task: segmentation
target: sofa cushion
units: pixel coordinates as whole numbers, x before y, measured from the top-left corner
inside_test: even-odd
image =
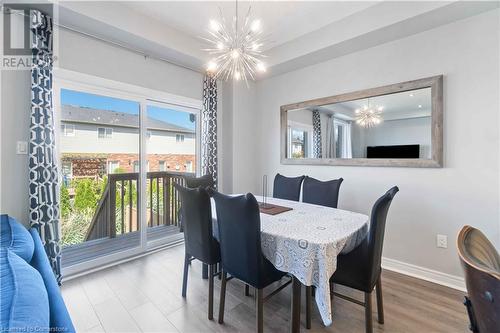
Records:
[[[0,330],[3,332],[48,332],[49,328],[49,306],[47,292],[41,276],[36,269],[31,266],[13,252],[6,248],[0,248],[0,277],[1,281],[0,322]]]
[[[30,232],[34,242],[34,253],[31,264],[40,274],[47,290],[50,312],[50,326],[53,331],[66,333],[75,332],[72,322],[59,289],[59,287],[43,246],[37,230],[32,228],[28,231]]]
[[[7,248],[23,259],[28,263],[31,261],[33,255],[34,247],[33,239],[27,229],[23,225],[19,223],[13,218],[3,213],[0,217],[1,217],[0,227],[0,231],[1,237],[0,244],[2,248]]]

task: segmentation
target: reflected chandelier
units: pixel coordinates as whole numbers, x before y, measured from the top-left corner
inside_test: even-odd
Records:
[[[368,104],[363,106],[363,107],[355,110],[356,119],[356,123],[361,126],[366,128],[370,128],[375,126],[381,123],[383,119],[382,120],[382,115],[383,107],[381,106],[376,107],[370,106],[370,102],[368,98]]]
[[[230,78],[237,80],[244,79],[246,83],[248,79],[255,80],[255,76],[257,72],[266,72],[266,67],[262,61],[263,55],[261,49],[263,45],[261,22],[257,19],[251,20],[250,17],[251,6],[249,8],[241,28],[238,21],[238,3],[236,0],[236,10],[229,27],[226,23],[224,17],[219,7],[220,21],[210,20],[209,31],[211,38],[202,38],[211,44],[211,47],[204,50],[209,52],[213,57],[209,62],[207,66],[207,71],[212,74],[217,79],[227,80]]]

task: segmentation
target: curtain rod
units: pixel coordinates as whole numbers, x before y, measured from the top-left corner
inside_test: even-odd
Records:
[[[157,60],[189,70],[193,71],[197,73],[203,74],[203,72],[192,67],[177,63],[171,60],[162,57],[156,56],[151,55],[139,49],[128,46],[115,41],[109,40],[89,33],[85,32],[60,24],[53,21],[53,24],[58,27],[81,35],[87,37],[103,42],[140,55],[146,59],[148,58]],[[27,17],[29,16],[16,10],[15,14]]]

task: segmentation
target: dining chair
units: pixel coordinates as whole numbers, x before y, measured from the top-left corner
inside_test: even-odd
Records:
[[[214,186],[215,182],[211,174],[207,174],[200,177],[185,177],[186,187],[191,188],[195,188],[202,187],[206,189]],[[208,267],[206,264],[202,264],[202,279],[208,279],[209,273]],[[218,235],[216,228],[217,227],[216,223],[213,223],[214,235]],[[180,231],[183,232],[183,225],[181,221]]]
[[[295,177],[286,177],[278,173],[274,178],[273,191],[273,197],[276,198],[295,201],[299,201],[300,195],[301,185],[303,180],[305,176]]]
[[[470,322],[470,330],[475,333],[492,332],[498,332],[500,328],[500,258],[499,254],[495,248],[482,232],[470,226],[464,226],[460,232],[457,239],[457,246],[460,259],[464,272],[466,285],[468,294],[465,298],[464,305],[466,306]]]
[[[185,177],[186,187],[191,188],[196,188],[201,187],[205,188],[212,187],[214,186],[215,182],[211,174],[207,174],[200,177]]]
[[[192,189],[184,187],[178,184],[173,184],[180,195],[183,220],[185,227],[184,231],[185,247],[185,253],[184,268],[182,290],[182,297],[186,298],[189,265],[192,260],[197,259],[209,267],[209,277],[208,317],[209,321],[213,319],[213,305],[214,277],[218,275],[215,268],[220,261],[220,247],[218,241],[213,237],[211,204],[210,197],[206,189],[202,187]]]
[[[303,196],[302,201],[308,203],[335,208],[337,208],[338,202],[339,192],[342,181],[343,183],[343,178],[336,179],[328,181],[321,181],[311,177],[305,176],[303,183]]]
[[[263,332],[263,303],[290,283],[290,281],[282,285],[267,296],[263,297],[263,289],[272,283],[280,280],[287,273],[277,270],[264,256],[261,249],[261,230],[259,206],[255,197],[250,193],[239,196],[228,196],[214,191],[213,196],[216,204],[217,220],[219,227],[219,235],[221,251],[222,273],[219,312],[219,323],[224,323],[224,312],[226,288],[226,284],[230,279],[235,278],[255,288],[256,292],[256,320],[257,332]]]
[[[362,242],[355,249],[348,253],[337,256],[337,268],[330,280],[332,287],[332,294],[365,307],[365,328],[367,333],[373,333],[372,314],[372,292],[376,286],[378,321],[380,324],[384,324],[384,317],[381,278],[381,259],[387,214],[392,201],[399,189],[395,186],[389,190],[381,197],[376,201],[372,209],[368,234]],[[364,292],[364,302],[357,300],[345,295],[337,293],[333,291],[333,284],[339,284],[345,286]]]

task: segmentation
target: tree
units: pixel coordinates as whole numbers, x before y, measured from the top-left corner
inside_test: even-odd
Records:
[[[60,194],[61,209],[61,213],[63,218],[67,218],[71,212],[72,209],[71,206],[68,188],[64,183],[61,187]]]
[[[75,190],[74,209],[78,211],[84,211],[90,208],[90,209],[95,210],[96,207],[100,198],[100,187],[98,182],[91,179],[80,179],[75,181]]]

